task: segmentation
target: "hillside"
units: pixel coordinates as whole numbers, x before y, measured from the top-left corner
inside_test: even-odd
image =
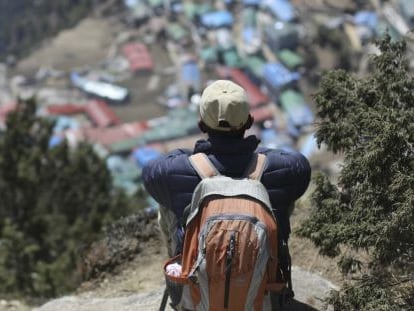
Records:
[[[14,67],[8,68],[10,80],[17,77],[28,77],[28,88],[33,88],[46,99],[41,104],[76,102],[79,98],[81,103],[90,98],[71,85],[68,77],[71,71],[78,70],[111,80],[128,89],[130,96],[127,103],[108,104],[122,122],[151,121],[155,124],[171,110],[163,102],[167,87],[178,80],[178,58],[187,51],[173,48],[161,40],[157,42],[152,22],[139,28],[124,23],[123,14],[104,17],[94,13],[70,27],[45,40],[35,36],[36,49],[19,60]],[[90,261],[86,267],[88,278],[76,291],[56,300],[31,303],[31,308],[36,304],[38,311],[61,310],[157,310],[163,289],[163,278],[161,267],[166,255],[157,234],[157,224],[154,218],[142,220],[146,227],[139,227],[119,241],[111,242],[119,252],[107,248],[107,241],[98,241],[90,251]],[[320,256],[311,242],[293,235],[290,244],[294,267],[294,284],[298,301],[290,310],[310,310],[321,309],[321,301],[329,289],[341,285],[342,279],[333,260]],[[318,80],[322,71],[340,66],[344,56],[327,45],[319,45],[319,39],[308,38],[298,49],[305,56],[314,52],[318,63],[310,69],[302,67],[303,79],[295,87],[300,88],[312,108],[312,95],[316,89]],[[155,61],[153,71],[144,73],[130,73],[120,52],[126,42],[145,42]],[[323,149],[318,151],[313,144],[310,157],[313,169],[328,172],[334,180],[342,160],[328,153]],[[309,215],[309,196],[312,190],[312,186],[298,204],[292,216],[293,230]],[[31,309],[20,302],[3,300],[0,304],[0,310],[12,310],[21,311]],[[304,138],[308,138],[314,129],[305,127],[300,137],[294,140],[294,148],[301,148]],[[302,10],[305,29],[315,31],[315,21]],[[349,62],[358,67],[360,56],[365,50],[352,54],[347,45],[345,52],[355,57]],[[202,71],[204,82],[217,77],[215,71]],[[177,145],[177,140],[168,144],[156,141],[155,145],[166,149]],[[28,42],[17,36],[15,29],[8,42]],[[16,1],[14,6],[10,5],[11,17],[23,2]],[[185,142],[185,147],[191,147],[196,138],[191,135]],[[297,1],[296,4],[323,3],[320,1]],[[85,7],[96,1],[73,1],[74,4],[82,2]],[[32,8],[27,4],[20,12],[29,12]],[[170,21],[161,17],[156,20],[162,24]],[[21,49],[20,45],[10,44],[11,49]],[[255,129],[258,134],[264,125],[260,124]],[[312,47],[311,51],[305,49],[305,43]],[[47,78],[36,78],[44,72]],[[62,1],[57,7],[72,2]],[[335,14],[342,15],[341,11],[335,8]],[[323,9],[314,14],[319,18]],[[273,101],[268,106],[277,107]],[[6,39],[0,35],[0,43]],[[61,25],[56,25],[56,33]],[[53,10],[50,15],[55,16]],[[315,39],[314,45],[310,42]],[[36,83],[30,84],[34,79]]]
[[[158,236],[156,219],[152,218],[146,220],[141,214],[136,214],[140,221],[135,221],[133,229],[129,229],[128,234],[124,234],[120,240],[105,240],[98,242],[88,255],[89,269],[98,271],[89,281],[85,282],[74,292],[66,296],[49,301],[33,309],[37,311],[50,311],[54,310],[67,311],[73,310],[98,311],[110,311],[115,310],[124,311],[131,310],[154,311],[158,310],[164,289],[164,280],[161,267],[166,257],[166,252]],[[295,301],[287,307],[286,311],[310,311],[321,310],[322,300],[331,289],[338,288],[341,282],[341,278],[333,261],[319,255],[316,250],[309,242],[292,236],[291,243],[291,249],[293,260],[293,283],[296,297]],[[26,311],[33,308],[14,300],[10,301],[2,300],[0,304],[0,311]],[[307,214],[307,209],[303,204],[299,204],[292,218],[294,229]]]
[[[40,311],[50,311],[58,309],[62,311],[77,310],[100,311],[121,310],[143,310],[154,311],[158,310],[161,301],[164,288],[164,280],[161,267],[166,257],[166,253],[157,235],[145,241],[142,237],[134,242],[130,241],[129,246],[136,245],[139,251],[132,259],[118,266],[110,273],[103,272],[99,277],[83,283],[76,293],[49,302],[33,310]],[[293,283],[297,299],[284,310],[289,311],[313,311],[321,309],[323,299],[331,289],[338,288],[341,279],[332,260],[319,256],[313,246],[303,240],[294,237],[290,240],[294,266],[293,271]],[[156,232],[157,225],[155,219],[145,226],[134,228],[138,232],[147,232],[151,235]],[[306,216],[306,208],[298,207],[293,217],[293,223],[295,227],[301,219]],[[105,256],[105,251],[95,254],[95,263],[101,264],[108,260]]]
[[[94,1],[88,0],[66,1],[34,1],[17,0],[13,1],[2,1],[0,4],[0,59],[5,56],[10,55],[22,56],[26,54],[41,41],[55,34],[62,29],[70,27],[74,25],[82,18],[89,14],[94,5]]]

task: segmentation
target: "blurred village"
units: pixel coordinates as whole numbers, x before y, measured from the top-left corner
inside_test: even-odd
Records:
[[[141,187],[140,178],[142,167],[154,158],[175,148],[192,148],[196,140],[203,137],[198,129],[198,103],[201,91],[211,81],[217,79],[230,79],[241,85],[247,92],[255,125],[250,131],[261,139],[261,145],[266,147],[298,150],[310,159],[320,152],[315,141],[315,111],[312,98],[323,70],[342,68],[364,75],[368,70],[367,55],[377,52],[371,41],[387,30],[395,40],[404,37],[411,42],[409,31],[414,25],[414,0],[381,1],[275,0],[228,0],[206,1],[152,0],[125,0],[114,15],[125,29],[117,35],[106,58],[97,67],[74,68],[68,72],[40,65],[33,76],[11,75],[11,64],[0,64],[0,129],[4,132],[6,115],[16,107],[16,99],[35,95],[38,103],[38,114],[55,121],[54,134],[49,143],[51,149],[65,139],[74,149],[81,141],[93,144],[95,150],[104,159],[113,176],[114,186],[125,190],[128,195],[134,195]],[[149,201],[149,210],[156,208],[154,202]]]

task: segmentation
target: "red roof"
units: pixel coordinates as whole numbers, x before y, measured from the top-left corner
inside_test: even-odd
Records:
[[[101,127],[105,127],[120,124],[120,121],[116,115],[104,101],[97,100],[93,100],[85,104],[75,104],[71,103],[59,105],[51,105],[46,108],[47,113],[51,115],[70,115],[82,113],[85,113],[88,117],[96,126]]]
[[[152,70],[154,66],[153,60],[146,46],[141,43],[136,42],[134,43],[129,43],[125,44],[122,48],[122,52],[129,62],[130,70],[134,72],[141,71],[145,71]]]
[[[10,102],[0,106],[0,118],[4,118],[5,119],[9,113],[16,109],[17,105],[17,103],[15,102]]]
[[[267,120],[271,120],[275,118],[275,114],[276,112],[273,106],[273,104],[267,104],[269,105],[259,107],[251,110],[250,112],[254,119],[254,122],[263,122]]]
[[[120,124],[120,121],[113,111],[104,101],[92,100],[85,107],[85,111],[92,121],[99,127],[105,127],[113,125],[117,125]]]
[[[71,115],[75,114],[84,113],[86,108],[82,105],[78,104],[66,103],[68,104],[51,105],[46,107],[46,110],[49,115]]]
[[[269,98],[250,80],[246,74],[239,69],[234,68],[220,67],[216,67],[216,71],[219,76],[224,79],[229,79],[240,85],[240,86],[244,88],[247,94],[250,108],[253,108],[263,104],[267,104],[269,102]]]
[[[125,140],[132,138],[138,137],[148,129],[146,122],[135,122],[131,123],[127,123],[116,126],[105,128],[83,128],[83,135],[86,140],[90,142],[99,143],[103,145],[108,145]]]

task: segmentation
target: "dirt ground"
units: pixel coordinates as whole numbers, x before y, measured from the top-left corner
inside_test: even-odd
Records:
[[[119,34],[126,31],[125,26],[116,19],[106,18],[88,17],[73,28],[61,32],[57,36],[42,43],[41,47],[19,62],[12,74],[34,75],[41,68],[52,68],[69,74],[73,69],[98,68],[116,51],[117,46],[115,42],[119,38]],[[150,52],[155,61],[155,71],[134,76],[117,84],[129,88],[130,96],[128,102],[121,104],[115,104],[111,107],[123,122],[140,121],[165,115],[165,109],[156,100],[166,86],[174,82],[175,76],[164,73],[165,69],[171,67],[172,63],[167,53],[159,45],[149,45]]]
[[[120,84],[130,90],[130,97],[129,102],[119,106],[113,105],[112,108],[121,120],[128,122],[139,120],[140,121],[150,118],[160,117],[166,113],[166,108],[162,107],[160,103],[156,100],[161,96],[166,87],[174,82],[176,78],[175,75],[171,74],[165,73],[165,69],[172,68],[173,64],[166,51],[159,45],[154,44],[149,46],[149,50],[154,60],[154,70],[150,73],[145,73],[134,76]]]
[[[89,66],[95,66],[105,59],[115,36],[120,26],[114,21],[109,19],[93,18],[86,18],[77,24],[74,28],[62,31],[55,37],[44,41],[39,48],[34,51],[27,57],[18,62],[16,69],[16,73],[32,73],[38,70],[39,66],[48,67],[52,67],[58,70],[67,71],[78,67]]]
[[[78,288],[77,293],[82,297],[93,297],[110,298],[122,296],[126,296],[139,293],[146,293],[164,286],[165,282],[162,270],[162,264],[168,258],[164,246],[158,241],[149,241],[142,249],[142,252],[132,260],[119,267],[114,273],[110,273],[102,281],[98,281],[85,282]]]

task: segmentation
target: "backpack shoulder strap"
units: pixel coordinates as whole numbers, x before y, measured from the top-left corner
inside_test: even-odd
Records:
[[[196,171],[202,180],[206,178],[220,175],[220,174],[216,168],[206,154],[202,153],[198,153],[191,155],[189,158],[190,163],[192,166]]]
[[[265,154],[254,154],[252,158],[251,162],[244,176],[250,179],[256,180],[260,181],[266,165],[267,159]]]

